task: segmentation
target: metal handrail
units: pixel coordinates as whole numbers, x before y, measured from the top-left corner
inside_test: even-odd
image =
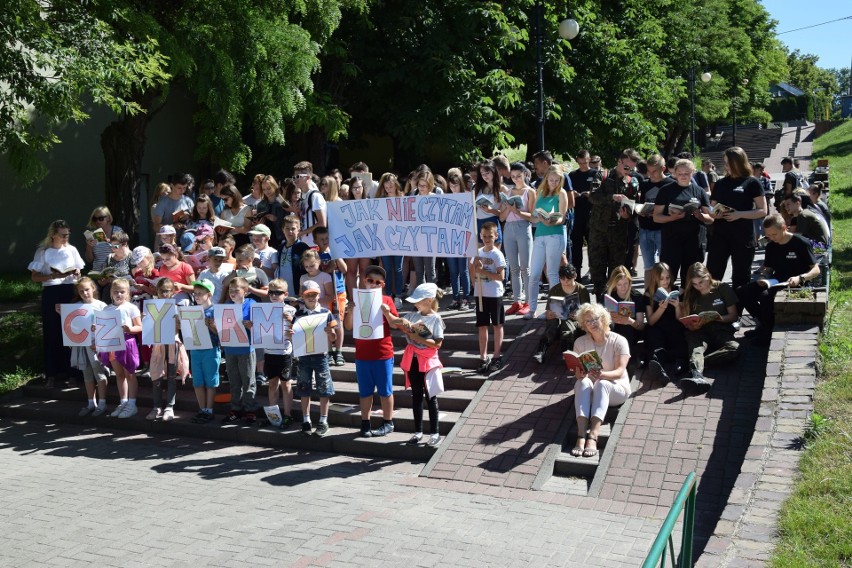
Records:
[[[653,568],[659,562],[660,568],[664,568],[666,557],[666,547],[667,543],[670,553],[672,567],[685,568],[691,568],[693,564],[692,558],[697,485],[695,472],[691,472],[687,477],[670,510],[643,564],[643,568]],[[680,555],[676,564],[672,534],[673,530],[681,511],[684,511],[683,530]]]

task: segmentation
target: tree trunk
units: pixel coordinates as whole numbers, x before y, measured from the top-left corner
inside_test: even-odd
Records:
[[[146,139],[146,130],[150,115],[145,112],[132,116],[126,114],[108,125],[101,135],[101,145],[105,161],[106,204],[113,216],[117,225],[121,226],[130,237],[132,246],[138,245],[140,224],[140,195],[141,171]]]

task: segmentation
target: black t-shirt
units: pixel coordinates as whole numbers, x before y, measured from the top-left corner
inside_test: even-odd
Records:
[[[568,174],[572,184],[574,191],[578,193],[575,199],[575,219],[587,219],[591,211],[591,205],[588,199],[588,194],[594,182],[600,183],[601,174],[599,170],[593,169],[583,172],[578,169]]]
[[[655,204],[664,206],[663,213],[668,214],[668,206],[672,204],[684,206],[688,203],[696,204],[702,207],[709,207],[709,198],[706,192],[693,183],[684,188],[675,182],[660,189],[655,200]],[[691,214],[679,220],[661,224],[662,236],[666,238],[683,238],[694,239],[700,235],[703,224]]]
[[[765,250],[764,267],[773,268],[772,278],[781,281],[785,281],[792,277],[807,273],[816,263],[816,258],[810,245],[804,237],[794,234],[786,244],[768,243]]]
[[[750,211],[754,209],[754,199],[763,196],[763,189],[759,181],[755,177],[739,178],[724,177],[717,181],[711,194],[711,200],[720,203],[739,211]],[[725,235],[732,239],[741,239],[754,246],[754,228],[752,219],[739,219],[735,221],[716,220],[713,226],[714,235]]]
[[[608,294],[618,301],[629,301],[635,303],[636,312],[637,314],[646,312],[648,298],[639,292],[631,288],[629,295],[629,298],[620,298],[617,293],[615,290]]]
[[[655,203],[656,198],[661,188],[676,183],[672,178],[664,177],[661,181],[657,182],[646,179],[639,183],[639,203]],[[645,217],[637,214],[638,221],[640,229],[651,230],[660,230],[662,225],[654,222],[652,216]]]

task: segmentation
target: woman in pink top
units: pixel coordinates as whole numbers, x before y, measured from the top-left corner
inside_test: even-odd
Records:
[[[510,176],[514,184],[507,197],[501,205],[500,220],[505,222],[504,233],[504,245],[506,259],[509,264],[512,284],[513,304],[505,311],[506,315],[527,315],[531,309],[527,299],[529,292],[526,288],[528,284],[533,238],[531,228],[531,212],[535,210],[536,192],[529,184],[531,173],[522,162],[514,162],[510,168]]]

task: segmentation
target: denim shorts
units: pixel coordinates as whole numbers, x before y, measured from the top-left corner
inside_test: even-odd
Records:
[[[295,394],[299,397],[310,397],[314,391],[319,397],[324,398],[332,396],[335,393],[328,363],[328,354],[318,354],[299,357],[298,377],[295,389]],[[316,389],[312,388],[312,384],[315,375]]]
[[[393,389],[392,377],[394,362],[393,358],[382,360],[362,361],[356,359],[355,363],[356,367],[356,373],[360,397],[365,398],[372,397],[376,390],[380,397],[387,397],[392,395]]]

